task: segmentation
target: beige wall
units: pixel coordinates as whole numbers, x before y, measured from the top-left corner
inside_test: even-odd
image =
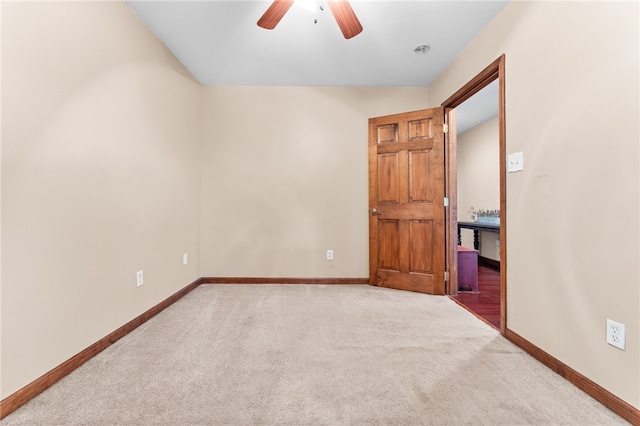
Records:
[[[499,127],[498,118],[495,117],[471,129],[457,137],[457,196],[458,218],[461,222],[470,220],[468,211],[472,207],[476,209],[500,209],[499,156]],[[480,232],[480,255],[490,259],[499,260],[500,250],[495,241],[499,240],[499,234],[490,232]],[[462,230],[462,245],[473,249],[473,232],[469,230]]]
[[[508,327],[544,350],[637,408],[640,404],[639,172],[639,7],[637,2],[512,2],[482,32],[429,88],[429,103],[438,105],[502,53],[506,53],[506,92],[507,152],[524,151],[524,172],[507,175]],[[626,324],[627,348],[623,352],[605,343],[606,317]]]
[[[123,2],[2,2],[2,351],[1,398],[8,396],[182,288],[199,277],[200,143],[200,88],[164,46],[150,33]],[[145,284],[136,289],[135,272],[143,269]],[[182,266],[182,253],[189,252],[190,264]]]
[[[424,108],[427,101],[426,88],[329,88],[307,87],[206,87],[204,91],[202,173],[202,276],[234,277],[368,277],[368,178],[367,145],[368,118]],[[326,249],[334,249],[334,261],[325,261]]]

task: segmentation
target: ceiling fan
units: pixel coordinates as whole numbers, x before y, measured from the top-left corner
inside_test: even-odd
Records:
[[[348,0],[327,0],[329,8],[345,38],[349,39],[357,35],[362,32],[363,28],[350,5]],[[270,7],[266,11],[258,21],[256,25],[269,30],[273,30],[296,0],[274,0]]]

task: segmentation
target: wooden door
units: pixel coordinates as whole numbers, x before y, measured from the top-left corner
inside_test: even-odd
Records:
[[[444,195],[444,159],[443,108],[436,108],[369,119],[369,176],[370,284],[380,286],[433,294],[444,294],[445,246]]]

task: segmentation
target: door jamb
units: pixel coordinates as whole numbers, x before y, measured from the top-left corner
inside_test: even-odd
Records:
[[[457,294],[457,170],[456,162],[457,144],[455,134],[455,113],[454,109],[493,81],[497,79],[499,88],[498,105],[499,128],[500,194],[500,333],[505,336],[507,327],[507,309],[506,305],[507,287],[506,276],[507,264],[506,193],[506,133],[505,110],[505,55],[503,54],[442,103],[450,127],[445,152],[446,186],[445,190],[450,202],[446,217],[447,263],[446,267],[450,274],[449,286],[446,294],[453,295]]]

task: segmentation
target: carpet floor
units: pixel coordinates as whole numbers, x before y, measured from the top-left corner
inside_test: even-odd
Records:
[[[595,425],[628,424],[621,418],[522,351],[449,298],[357,285],[202,285],[1,421],[3,425],[446,425]]]

